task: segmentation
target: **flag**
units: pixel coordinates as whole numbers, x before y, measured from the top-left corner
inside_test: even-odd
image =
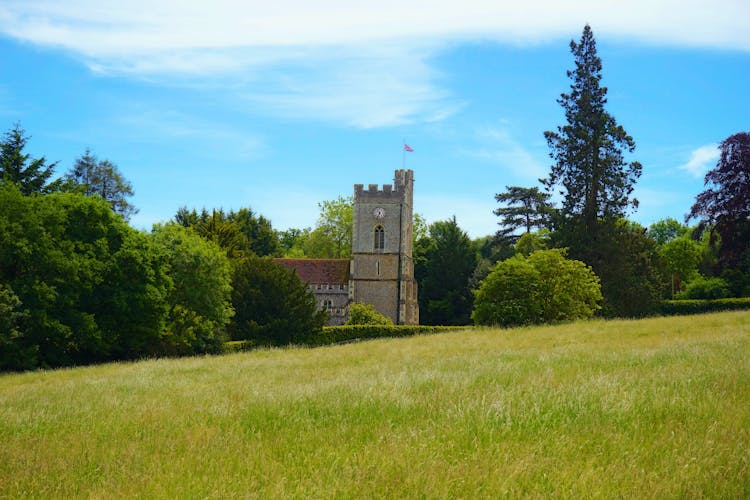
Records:
[[[408,152],[412,152],[414,151],[412,147],[411,148],[408,144],[404,144],[404,151]]]

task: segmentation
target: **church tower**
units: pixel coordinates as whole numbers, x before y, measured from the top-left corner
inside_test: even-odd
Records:
[[[412,254],[413,240],[413,170],[395,170],[394,184],[384,184],[380,191],[377,184],[369,184],[367,191],[362,184],[354,184],[353,227],[350,298],[354,301],[372,304],[378,312],[392,319],[395,324],[418,324],[419,320],[417,297],[417,284],[415,280]]]

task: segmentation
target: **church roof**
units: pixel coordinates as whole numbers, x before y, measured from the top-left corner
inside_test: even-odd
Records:
[[[344,285],[348,284],[350,271],[350,259],[305,259],[275,258],[273,261],[291,270],[295,270],[302,281],[311,284],[329,284]]]

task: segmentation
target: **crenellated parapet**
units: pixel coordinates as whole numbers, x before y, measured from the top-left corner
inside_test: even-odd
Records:
[[[413,170],[396,170],[394,177],[395,184],[383,184],[381,190],[378,184],[368,184],[366,190],[364,184],[354,184],[354,202],[358,201],[392,199],[394,198],[403,201],[410,200],[410,195],[413,188]]]

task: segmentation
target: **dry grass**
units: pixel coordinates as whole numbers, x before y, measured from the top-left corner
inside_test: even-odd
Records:
[[[0,376],[0,497],[259,497],[495,497],[499,496],[626,497],[750,497],[750,312],[737,312],[689,317],[675,317],[634,321],[593,321],[553,327],[462,332],[313,349],[280,349],[215,357],[152,361]]]

